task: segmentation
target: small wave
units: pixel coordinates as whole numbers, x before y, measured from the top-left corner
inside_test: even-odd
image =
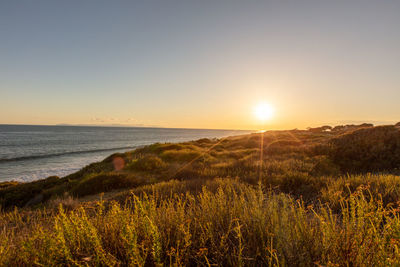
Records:
[[[126,146],[124,147],[108,148],[98,149],[88,150],[78,151],[74,151],[58,153],[40,155],[36,155],[24,156],[12,158],[0,158],[0,163],[3,162],[9,162],[20,161],[38,159],[56,157],[67,155],[80,154],[92,153],[101,152],[111,151],[127,149],[134,149],[140,147],[138,146]]]

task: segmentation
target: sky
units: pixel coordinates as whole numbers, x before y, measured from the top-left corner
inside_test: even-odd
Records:
[[[189,1],[158,0],[132,1],[69,0],[65,1],[26,1],[2,0],[0,4],[0,124],[75,124],[152,126],[190,128],[253,129],[288,129],[331,124],[370,122],[385,124],[400,121],[400,1],[250,1],[219,0]],[[252,112],[259,102],[267,102],[275,109],[274,116],[266,122],[258,121]]]

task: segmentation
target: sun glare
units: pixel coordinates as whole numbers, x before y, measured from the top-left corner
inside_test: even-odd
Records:
[[[267,103],[263,102],[264,103],[259,103],[254,109],[254,114],[257,119],[263,122],[264,122],[271,119],[272,118],[274,114],[274,110],[272,106]]]

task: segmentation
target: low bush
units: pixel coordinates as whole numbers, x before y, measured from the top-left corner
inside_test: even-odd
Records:
[[[168,166],[167,165],[163,160],[156,156],[148,155],[150,156],[145,156],[138,159],[134,160],[126,166],[127,169],[139,171],[150,171],[148,172],[155,171],[159,171],[164,169]]]
[[[121,173],[104,173],[106,174],[93,175],[86,177],[70,190],[71,195],[78,197],[110,191],[121,188],[130,188],[145,184],[144,180],[134,176]]]
[[[329,154],[333,161],[340,166],[343,171],[352,172],[372,172],[388,170],[392,170],[396,168],[400,168],[400,130],[393,126],[379,126],[381,127],[367,128],[358,130],[343,135],[333,139],[330,141],[331,149]]]
[[[5,182],[0,182],[0,189],[4,189],[8,187],[13,186],[20,184],[20,182],[14,181],[7,181]]]
[[[160,156],[163,160],[168,161],[187,162],[193,160],[202,156],[202,153],[199,151],[188,149],[184,149],[180,150],[168,150],[161,153]]]
[[[34,198],[45,190],[54,186],[60,184],[61,180],[58,176],[52,176],[45,179],[40,180],[28,183],[20,183],[13,185],[0,189],[0,206],[5,207],[14,206],[18,207],[22,207],[26,205],[28,201]]]

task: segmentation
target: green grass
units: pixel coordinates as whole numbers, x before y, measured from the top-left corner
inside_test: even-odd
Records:
[[[53,177],[30,183],[7,182],[0,185],[0,202],[3,210],[0,215],[0,265],[21,266],[262,266],[400,266],[400,210],[398,205],[400,197],[400,138],[399,129],[393,126],[377,127],[353,126],[330,132],[318,131],[278,131],[219,139],[206,139],[176,144],[155,144],[125,153],[114,154],[100,162],[89,165],[78,172],[62,178]],[[264,138],[262,165],[260,159],[261,138]]]

